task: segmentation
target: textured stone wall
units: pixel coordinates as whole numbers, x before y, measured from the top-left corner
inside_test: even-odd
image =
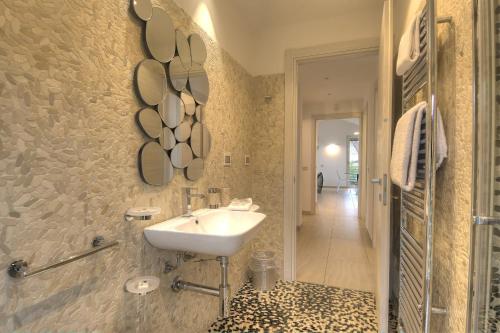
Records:
[[[473,117],[472,106],[472,5],[470,0],[464,1],[437,0],[437,16],[453,16],[453,26],[439,24],[438,45],[438,105],[442,113],[448,144],[448,158],[437,173],[436,194],[436,217],[435,221],[433,297],[434,306],[442,306],[448,308],[448,314],[444,316],[434,315],[432,332],[465,332],[467,313],[467,294],[470,228],[472,161],[472,121]]]
[[[261,91],[284,78],[254,79],[196,25],[170,0],[153,1],[168,12],[176,27],[187,33],[198,32],[207,44],[208,57],[205,67],[209,77],[211,89],[206,111],[206,122],[213,139],[203,178],[194,183],[186,181],[179,170],[169,186],[155,187],[145,185],[138,176],[137,153],[145,138],[135,122],[134,115],[142,106],[134,91],[133,76],[135,67],[145,56],[145,45],[141,42],[144,23],[134,17],[126,0],[11,0],[0,2],[0,265],[3,270],[12,260],[22,258],[37,266],[88,247],[92,238],[99,234],[121,241],[119,247],[101,252],[89,258],[22,281],[14,281],[0,273],[0,331],[40,332],[44,331],[155,332],[201,332],[217,315],[217,298],[189,293],[174,294],[170,289],[172,278],[178,274],[189,280],[216,286],[218,282],[217,262],[187,263],[175,273],[162,274],[163,261],[174,256],[173,252],[155,250],[144,240],[142,228],[181,213],[181,186],[197,186],[201,191],[209,185],[231,187],[233,197],[255,196],[263,211],[270,215],[258,246],[282,252],[282,160],[283,88],[270,92],[274,97],[271,104],[278,113],[269,115],[270,107],[254,89]],[[160,290],[142,298],[123,292],[126,279],[144,274],[159,276],[161,280]],[[162,207],[162,214],[153,221],[124,222],[123,215],[127,208],[139,205],[153,205]],[[231,259],[230,281],[236,291],[246,276],[247,259],[251,244]],[[232,152],[233,167],[222,168],[223,151]],[[243,155],[254,152],[251,166],[244,166]],[[270,128],[254,125],[256,118]],[[204,204],[197,200],[195,207]],[[254,165],[257,171],[252,179]]]
[[[261,205],[262,211],[266,212],[267,218],[261,237],[254,242],[257,248],[269,249],[276,252],[278,265],[283,273],[283,227],[284,219],[283,215],[284,195],[284,121],[285,99],[284,74],[267,75],[254,77],[254,85],[255,101],[258,106],[256,110],[253,127],[253,167],[254,171],[252,185],[252,196]],[[271,97],[266,100],[266,96]]]

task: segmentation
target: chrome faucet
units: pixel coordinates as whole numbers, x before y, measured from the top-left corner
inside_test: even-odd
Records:
[[[187,187],[183,188],[183,189],[185,201],[183,199],[183,203],[184,201],[186,205],[185,213],[182,215],[185,217],[189,217],[193,216],[192,211],[191,198],[196,197],[201,199],[205,198],[205,195],[201,193],[192,193],[197,190],[197,188],[189,187]]]

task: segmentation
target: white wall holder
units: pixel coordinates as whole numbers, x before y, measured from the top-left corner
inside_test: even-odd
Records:
[[[160,207],[135,207],[133,208],[129,208],[126,213],[125,216],[125,220],[129,222],[133,220],[151,220],[153,216],[158,214],[162,211]]]

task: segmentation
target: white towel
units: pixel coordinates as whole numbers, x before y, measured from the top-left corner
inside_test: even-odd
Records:
[[[438,107],[437,118],[437,130],[436,153],[436,169],[438,169],[441,165],[445,158],[447,158],[447,153],[448,149],[447,144],[443,122],[441,114]]]
[[[397,123],[395,132],[390,166],[391,178],[394,183],[399,186],[405,191],[410,191],[414,188],[416,178],[418,157],[420,142],[421,126],[427,107],[427,102],[420,102],[405,113]],[[436,168],[439,168],[443,161],[447,156],[447,146],[441,114],[438,109],[437,116],[436,159]]]
[[[426,102],[421,102],[403,114],[396,126],[393,143],[393,149],[391,159],[390,168],[391,178],[393,182],[404,190],[409,191],[413,188],[415,181],[417,164],[416,166],[415,152],[418,159],[418,150],[420,131],[420,126],[414,126],[421,123],[422,117],[427,104]]]
[[[251,198],[248,198],[244,199],[233,199],[229,205],[228,204],[228,209],[238,211],[249,211],[252,206],[253,202]]]
[[[401,76],[413,66],[417,61],[420,55],[420,29],[421,11],[416,14],[416,15],[413,19],[408,29],[406,30],[401,38],[398,51],[398,56],[397,60],[396,71],[397,75]]]

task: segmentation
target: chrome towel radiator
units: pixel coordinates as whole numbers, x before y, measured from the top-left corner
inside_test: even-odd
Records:
[[[437,56],[436,51],[436,23],[451,23],[451,18],[435,19],[435,0],[428,0],[426,5],[421,14],[420,31],[420,57],[413,67],[403,75],[402,107],[404,113],[418,102],[426,100],[428,105],[421,124],[421,132],[417,168],[417,178],[415,188],[410,192],[401,191],[400,270],[399,307],[398,331],[406,333],[430,333],[430,321],[432,313],[445,314],[446,310],[432,307],[433,226],[434,208],[435,180],[436,171],[435,146],[437,110],[436,99]]]

